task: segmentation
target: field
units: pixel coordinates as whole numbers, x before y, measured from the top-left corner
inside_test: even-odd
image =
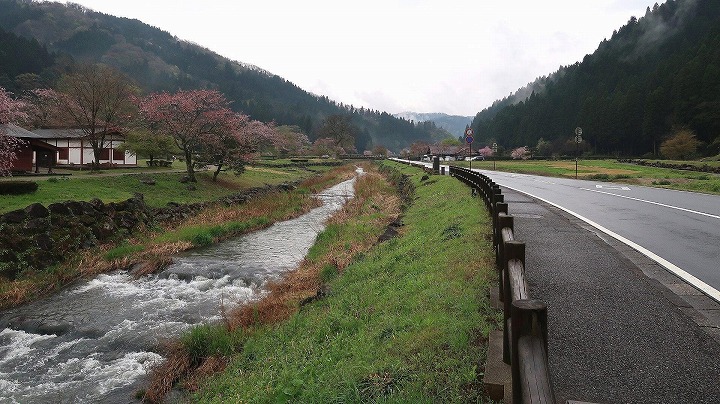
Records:
[[[231,172],[221,172],[216,183],[212,181],[212,174],[209,170],[196,172],[197,181],[195,190],[191,190],[179,181],[184,175],[182,163],[177,161],[169,168],[152,168],[144,167],[101,171],[94,173],[90,171],[69,171],[55,170],[59,174],[68,174],[52,176],[29,176],[5,178],[4,181],[15,180],[27,180],[36,181],[39,186],[35,193],[17,196],[3,195],[0,201],[0,214],[17,209],[22,209],[33,203],[48,204],[68,200],[88,201],[96,197],[105,202],[115,202],[128,199],[136,192],[142,193],[147,204],[153,207],[161,207],[169,202],[184,203],[192,203],[217,199],[249,188],[291,182],[310,177],[319,172],[329,171],[330,167],[314,166],[311,171],[294,166],[276,168],[248,166],[245,173],[238,176]],[[146,185],[147,180],[155,181],[155,185]]]
[[[627,163],[621,163],[614,160],[579,160],[578,164],[577,175],[579,179],[614,182],[657,187],[715,194],[720,194],[720,175],[716,174],[693,171],[651,167]],[[487,160],[472,162],[472,167],[487,170],[495,169],[499,171],[558,177],[575,178],[575,160],[503,160],[497,161]],[[720,167],[720,162],[714,161],[707,162],[663,161],[664,163],[706,165],[714,167]],[[450,162],[450,164],[468,167],[470,162]]]

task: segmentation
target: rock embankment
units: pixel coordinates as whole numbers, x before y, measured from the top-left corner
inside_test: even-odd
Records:
[[[88,201],[68,201],[50,204],[47,207],[37,202],[24,208],[0,215],[0,276],[13,280],[23,271],[30,270],[36,271],[45,269],[64,260],[68,255],[80,250],[113,240],[121,239],[146,226],[153,224],[173,223],[195,215],[200,211],[213,204],[235,205],[243,203],[256,196],[277,190],[286,191],[293,189],[293,185],[283,184],[252,189],[225,197],[218,201],[188,204],[169,203],[166,207],[158,208],[147,207],[142,194],[137,194],[126,201],[105,203],[98,199]]]

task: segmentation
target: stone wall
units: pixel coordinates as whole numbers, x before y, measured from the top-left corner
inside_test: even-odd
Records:
[[[142,194],[137,194],[132,198],[122,202],[104,203],[97,198],[89,202],[69,201],[51,204],[47,206],[37,203],[28,206],[24,209],[12,211],[0,216],[0,276],[10,279],[15,279],[19,273],[25,270],[42,270],[61,261],[71,253],[106,242],[128,236],[144,225],[178,222],[194,215],[212,204],[234,205],[243,203],[256,196],[277,190],[284,191],[294,189],[294,185],[282,184],[252,189],[225,197],[218,201],[205,203],[185,204],[170,203],[164,208],[151,208],[146,205]]]
[[[46,207],[39,203],[32,204],[23,209],[10,212],[0,216],[0,275],[13,280],[22,270],[40,270],[59,262],[68,254],[109,240],[113,238],[128,235],[141,224],[151,223],[152,214],[144,202],[142,194],[137,194],[132,198],[122,202],[105,204],[97,198],[89,202],[81,201],[68,201],[50,204]]]

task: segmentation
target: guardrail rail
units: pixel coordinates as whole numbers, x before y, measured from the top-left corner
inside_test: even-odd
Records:
[[[503,327],[503,361],[511,366],[512,384],[512,402],[517,403],[555,403],[555,397],[548,368],[547,306],[545,302],[531,298],[525,275],[525,243],[515,240],[514,229],[514,217],[508,214],[508,205],[505,201],[500,186],[496,184],[486,175],[456,166],[450,166],[449,174],[471,187],[473,194],[481,196],[492,217],[493,223],[493,244],[496,255],[496,265],[498,274],[499,298],[503,305],[504,318]]]

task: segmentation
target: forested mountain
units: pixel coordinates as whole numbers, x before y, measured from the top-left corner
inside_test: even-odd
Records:
[[[459,137],[463,136],[467,125],[471,123],[473,117],[469,117],[445,114],[446,113],[426,113],[404,112],[402,113],[394,114],[395,117],[416,122],[434,122],[435,125],[446,130],[455,137]]]
[[[325,97],[308,93],[287,80],[257,67],[230,60],[198,45],[181,40],[166,32],[133,19],[120,18],[92,11],[78,5],[24,0],[0,0],[0,28],[24,38],[34,47],[63,55],[70,55],[73,60],[81,62],[101,62],[119,69],[135,80],[146,92],[186,90],[203,88],[216,89],[225,94],[235,108],[254,119],[267,122],[273,120],[280,125],[297,125],[314,140],[324,120],[331,115],[349,115],[357,130],[355,145],[360,152],[379,144],[396,151],[416,141],[433,141],[433,136],[448,136],[443,130],[428,124],[417,125],[378,111],[360,109],[337,103]],[[37,68],[27,71],[2,69],[0,76],[6,75],[5,84],[14,81],[20,73],[37,73]],[[62,70],[69,62],[65,57],[59,57],[61,64],[53,69]],[[5,52],[4,42],[0,42],[0,52]],[[51,80],[54,75],[46,73],[45,78]],[[8,88],[17,88],[13,82]]]
[[[640,19],[633,17],[608,40],[604,40],[595,52],[576,64],[564,67],[547,77],[541,78],[516,94],[498,102],[477,114],[471,125],[480,141],[489,143],[494,140],[504,147],[535,146],[540,138],[552,142],[558,152],[573,135],[574,128],[582,126],[584,138],[595,153],[632,155],[655,154],[662,139],[678,127],[691,128],[705,144],[704,154],[717,154],[720,146],[720,2],[708,0],[670,0],[661,5],[656,4]]]
[[[0,86],[11,92],[16,92],[37,87],[45,80],[39,75],[42,73],[51,80],[58,74],[51,69],[55,64],[55,55],[51,54],[34,39],[27,39],[6,31],[0,28]]]

